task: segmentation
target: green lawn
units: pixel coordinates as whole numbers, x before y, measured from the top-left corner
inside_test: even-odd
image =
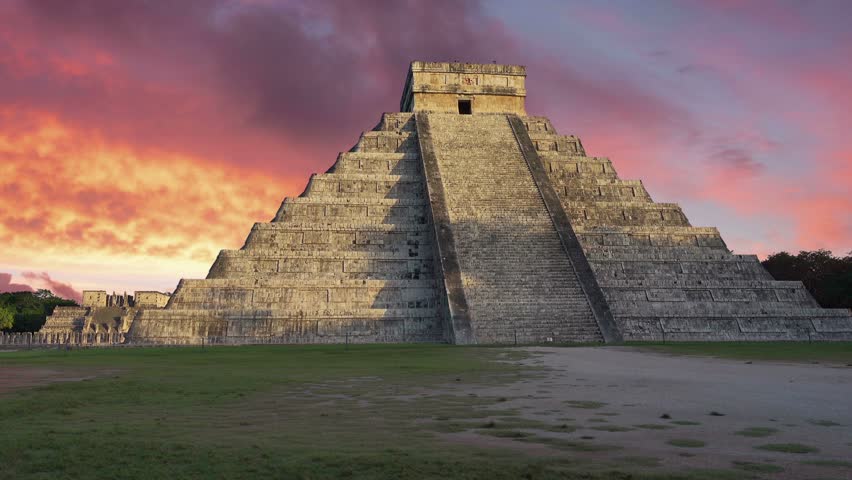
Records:
[[[695,355],[751,360],[789,361],[796,362],[820,362],[852,364],[852,342],[816,342],[812,343],[800,342],[694,342],[672,343],[653,343],[631,342],[627,344],[672,354]]]
[[[647,466],[611,458],[584,458],[584,452],[606,452],[607,445],[561,441],[520,433],[524,445],[535,443],[553,453],[546,455],[446,441],[453,428],[503,432],[529,427],[502,397],[471,396],[461,388],[473,384],[502,384],[537,372],[499,361],[523,355],[518,350],[434,345],[373,345],[369,346],[326,346],[90,349],[67,352],[51,350],[0,353],[0,370],[25,373],[20,368],[60,370],[71,377],[94,373],[97,378],[22,389],[0,396],[0,479],[112,478],[388,478],[454,478],[713,479],[738,477],[727,472],[647,473]]]

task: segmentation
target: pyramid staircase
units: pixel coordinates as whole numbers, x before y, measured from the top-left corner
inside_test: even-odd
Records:
[[[558,135],[548,119],[541,117],[527,117],[525,123],[575,230],[622,333],[626,340],[828,340],[849,338],[852,333],[849,311],[844,309],[821,309],[800,282],[774,280],[754,255],[735,255],[729,251],[716,228],[693,227],[677,203],[655,203],[639,180],[621,180],[607,157],[587,157],[578,137]]]
[[[551,217],[510,123],[517,116],[501,114],[463,115],[447,113],[418,113],[425,121],[418,119],[418,132],[428,128],[431,144],[428,148],[435,159],[435,166],[441,182],[447,214],[447,227],[451,230],[474,341],[480,343],[599,342],[604,339],[585,291]]]

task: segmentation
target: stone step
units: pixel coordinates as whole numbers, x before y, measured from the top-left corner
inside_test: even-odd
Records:
[[[283,204],[316,205],[369,206],[384,206],[388,207],[397,206],[428,207],[428,201],[421,198],[386,198],[364,197],[316,197],[312,196],[310,197],[286,197],[282,203]]]
[[[607,186],[631,188],[644,188],[644,184],[641,180],[627,179],[599,178],[589,177],[575,177],[566,179],[560,182],[568,187],[584,187]]]
[[[432,243],[424,241],[417,243],[409,243],[404,238],[400,241],[387,240],[382,243],[334,243],[330,241],[326,243],[315,243],[301,244],[283,243],[257,244],[246,246],[241,249],[252,255],[254,251],[259,251],[258,256],[269,255],[272,251],[277,255],[284,255],[305,253],[315,251],[319,253],[332,255],[337,254],[359,254],[366,258],[381,258],[385,255],[408,257],[412,252],[417,255],[411,258],[425,258],[433,256]]]
[[[555,134],[556,131],[549,119],[543,116],[527,116],[521,118],[530,135],[534,134]]]
[[[611,234],[623,234],[642,235],[659,234],[702,235],[719,235],[718,229],[714,227],[680,226],[653,227],[632,226],[630,227],[600,227],[580,228],[576,229],[578,233],[591,234],[600,234],[604,233]]]
[[[693,302],[781,302],[788,305],[797,305],[811,307],[819,306],[801,284],[795,285],[773,285],[774,282],[766,281],[761,284],[757,282],[730,282],[731,286],[724,286],[722,281],[717,281],[717,285],[710,286],[698,285],[692,285],[688,287],[677,285],[667,285],[660,283],[649,285],[627,287],[610,285],[606,283],[602,286],[609,301],[614,303],[635,302],[683,302],[684,308],[691,308]]]
[[[418,154],[413,152],[407,153],[356,152],[341,152],[335,163],[327,173],[363,173],[367,172],[402,175],[411,175],[420,173],[423,167]]]
[[[798,281],[782,281],[771,279],[727,279],[710,277],[710,278],[688,280],[680,282],[669,279],[640,280],[634,279],[611,279],[601,284],[602,287],[611,288],[660,288],[664,289],[669,288],[699,289],[708,288],[768,288],[788,291],[792,289],[806,291],[802,283]]]
[[[765,270],[755,257],[742,256],[745,258],[736,257],[717,260],[630,260],[607,260],[593,259],[592,263],[597,271],[604,272],[630,274],[702,274],[707,275],[722,274],[726,272],[743,271],[763,272]]]
[[[322,225],[318,225],[311,223],[292,222],[259,222],[254,224],[251,232],[288,233],[305,233],[309,232],[328,233],[339,232],[344,233],[365,232],[373,232],[386,234],[399,233],[422,233],[426,228],[420,225],[396,224],[366,224],[353,222],[349,224],[340,223],[331,228]]]
[[[326,272],[322,271],[316,272],[234,272],[230,271],[208,273],[208,278],[220,278],[271,279],[284,279],[294,281],[318,279],[333,282],[341,279],[352,280],[392,280],[423,279],[435,279],[435,273],[431,267],[427,270],[406,272],[407,271],[372,271],[350,272]]]
[[[291,219],[295,221],[325,224],[344,222],[349,223],[361,222],[372,223],[398,223],[402,222],[427,223],[428,208],[424,205],[413,206],[403,205],[330,204],[321,203],[321,200],[313,199],[315,203],[284,203],[279,210],[274,221],[279,222],[285,222]]]
[[[220,256],[209,271],[208,278],[243,277],[253,274],[270,278],[284,277],[297,273],[338,275],[357,274],[363,276],[397,278],[410,278],[434,275],[434,265],[431,259],[412,258],[401,259],[351,258],[344,259],[298,258],[286,257],[277,259],[257,258],[238,258],[227,256]]]
[[[382,309],[411,310],[408,316],[431,316],[439,303],[435,295],[417,295],[413,294],[401,295],[394,291],[378,292],[342,293],[333,290],[328,292],[299,291],[295,292],[283,291],[268,295],[258,290],[248,303],[241,303],[245,300],[229,302],[214,292],[205,292],[189,293],[186,298],[173,304],[173,309],[230,308],[277,309],[297,310],[302,309],[325,309],[331,312],[344,308],[347,312],[356,309]]]
[[[690,285],[708,278],[709,274],[705,273],[685,274],[644,273],[622,274],[615,275],[605,271],[596,271],[596,276],[598,279],[599,283],[609,284],[620,281],[625,280],[637,282],[645,282],[649,284],[657,283],[666,284]],[[714,276],[723,281],[750,281],[771,280],[771,276],[764,274],[757,270],[750,271],[745,269],[744,271],[726,271],[713,274]]]
[[[370,198],[374,197],[383,198],[410,198],[414,199],[423,197],[424,185],[422,175],[409,175],[332,173],[312,176],[302,197],[357,197]]]
[[[717,229],[710,227],[701,227],[660,225],[651,227],[647,226],[588,226],[580,224],[576,225],[574,229],[585,249],[597,246],[645,246],[666,247],[670,246],[681,247],[693,246],[700,247],[713,247],[726,248]]]
[[[424,180],[421,174],[405,174],[401,175],[380,173],[328,173],[312,176],[302,197],[321,196],[347,196],[351,197],[362,196],[366,197],[377,196],[388,198],[418,198],[424,187]]]
[[[340,173],[314,174],[314,180],[325,181],[325,180],[344,181],[363,181],[400,182],[424,182],[424,177],[420,174],[394,174],[382,172],[342,172]]]
[[[598,226],[610,227],[617,226],[689,226],[689,222],[678,205],[646,203],[629,203],[621,202],[616,206],[611,204],[615,202],[589,202],[583,205],[571,205],[565,207],[573,226],[591,228]]]
[[[594,330],[584,329],[580,324],[564,324],[550,327],[542,326],[541,328],[529,329],[522,328],[516,329],[510,324],[496,325],[490,328],[477,328],[476,335],[483,344],[516,344],[579,343],[601,343],[603,338]]]
[[[696,246],[678,247],[670,246],[665,248],[648,246],[592,246],[584,249],[590,261],[595,262],[620,261],[624,262],[635,261],[703,261],[707,260],[720,261],[759,261],[757,255],[732,254],[726,250],[715,247],[700,247]]]
[[[287,222],[276,224],[288,227],[277,229],[253,229],[247,239],[245,248],[292,245],[293,244],[364,244],[393,242],[398,245],[402,243],[428,241],[432,238],[426,224],[403,223],[393,224],[378,223],[370,224],[364,222],[357,224],[346,224],[342,223],[328,224],[320,224]],[[380,227],[392,227],[393,230],[381,230]]]
[[[537,151],[543,162],[558,162],[562,163],[571,162],[578,162],[607,163],[612,164],[611,159],[607,156],[591,156],[580,153],[573,153],[569,151]]]
[[[276,289],[256,288],[244,291],[232,289],[202,288],[186,289],[170,305],[170,309],[221,308],[286,309],[330,310],[377,309],[435,309],[438,304],[436,289],[391,288],[377,289],[347,287],[343,288],[290,288]]]
[[[615,201],[602,200],[591,203],[587,202],[569,201],[563,201],[562,204],[566,207],[572,209],[581,209],[585,208],[600,209],[623,209],[628,208],[640,210],[659,210],[663,209],[670,210],[681,210],[680,205],[673,203],[638,203],[630,201]]]
[[[577,179],[584,179],[619,180],[617,172],[608,158],[588,157],[572,156],[574,157],[552,156],[547,154],[547,152],[539,152],[549,176],[552,182],[557,185],[565,185]]]
[[[384,112],[379,123],[372,131],[416,132],[413,112]]]
[[[274,248],[301,249],[314,248],[322,250],[332,250],[355,251],[369,250],[386,251],[422,245],[431,244],[433,235],[427,225],[401,224],[347,225],[341,224],[320,226],[313,224],[295,224],[295,222],[275,223],[278,228],[259,227],[252,230],[243,249],[250,250],[257,248]]]
[[[310,215],[289,215],[285,212],[283,217],[279,221],[282,223],[288,223],[293,222],[301,227],[305,227],[309,225],[320,228],[339,230],[353,227],[357,229],[368,226],[383,225],[406,226],[425,226],[429,224],[426,215],[386,216],[342,217],[331,216],[318,218]]]
[[[243,288],[248,289],[257,287],[274,288],[318,287],[325,288],[337,287],[380,288],[399,288],[403,287],[416,288],[433,288],[437,282],[433,279],[381,280],[377,279],[367,280],[359,280],[343,278],[332,280],[319,278],[315,279],[294,280],[278,278],[258,279],[245,278],[227,279],[213,279],[183,279],[179,282],[178,289],[185,288],[206,288],[210,287],[221,288]]]
[[[144,316],[150,318],[154,316],[165,319],[169,318],[194,319],[213,319],[217,318],[226,319],[303,319],[307,320],[336,318],[349,320],[355,322],[359,320],[377,320],[427,318],[437,318],[438,310],[434,308],[401,308],[397,309],[365,308],[302,309],[298,308],[291,309],[285,308],[264,309],[242,308],[188,308],[186,309],[157,309],[144,311]]]
[[[847,311],[839,312],[823,309],[809,309],[796,314],[782,315],[770,314],[730,315],[708,315],[700,316],[685,315],[652,317],[622,316],[617,317],[625,332],[626,338],[632,340],[677,341],[832,341],[848,339],[852,332],[852,320]]]
[[[535,129],[531,131],[527,131],[534,147],[540,154],[549,152],[564,153],[571,155],[585,155],[585,151],[582,146],[578,137],[570,135],[561,135],[557,134],[553,131],[546,131]]]
[[[411,245],[408,250],[388,251],[369,251],[365,252],[351,251],[316,250],[286,250],[267,248],[261,248],[241,250],[224,250],[220,251],[219,257],[229,257],[237,259],[263,259],[268,260],[299,259],[339,260],[350,259],[363,260],[367,259],[396,260],[431,259],[434,252],[430,243],[422,245]]]
[[[45,322],[39,331],[41,333],[65,333],[81,331],[85,323],[86,318],[89,313],[89,307],[76,307],[56,306],[51,315],[47,317]]]
[[[437,342],[443,341],[443,327],[439,318],[429,309],[418,310],[415,315],[396,315],[397,309],[358,309],[339,316],[336,312],[279,310],[275,309],[255,310],[231,310],[188,309],[184,310],[155,310],[143,311],[133,324],[129,337],[134,341],[164,344],[203,344],[290,343],[320,343]]]
[[[617,316],[640,317],[674,317],[678,318],[697,317],[741,317],[745,316],[754,317],[809,317],[832,316],[826,314],[832,309],[824,309],[812,306],[803,306],[788,302],[732,301],[691,301],[679,308],[673,306],[673,302],[629,302],[613,301],[610,305],[613,315]]]
[[[357,144],[353,147],[351,151],[362,152],[384,152],[388,153],[417,152],[419,148],[417,144],[417,133],[409,132],[377,131],[367,131],[362,134]]]
[[[628,202],[632,204],[652,202],[652,199],[640,181],[590,177],[574,177],[553,182],[558,194],[563,202],[582,202],[617,201]]]
[[[339,307],[345,307],[347,313],[353,309],[381,309],[410,310],[409,317],[432,316],[439,303],[436,297],[422,297],[410,300],[388,293],[375,298],[347,298],[346,300],[326,301],[319,299],[312,295],[299,295],[295,297],[288,297],[286,293],[269,301],[257,298],[248,304],[233,302],[234,303],[223,302],[218,296],[200,297],[175,304],[174,308],[178,310],[216,308],[253,308],[259,310],[270,310],[287,309],[291,310],[306,309],[319,309],[324,308],[333,313],[328,317],[338,317],[344,315],[335,313]]]

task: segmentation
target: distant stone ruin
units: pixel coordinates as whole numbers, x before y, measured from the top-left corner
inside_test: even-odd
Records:
[[[57,306],[41,328],[32,339],[37,339],[37,344],[72,343],[121,343],[136,315],[143,309],[160,309],[165,307],[171,297],[168,293],[149,291],[137,291],[132,295],[111,293],[101,290],[85,290],[82,296],[82,307]],[[86,335],[95,336],[102,340],[86,342]]]
[[[525,67],[508,65],[412,62],[398,113],[385,113],[374,130],[364,132],[352,150],[340,154],[327,173],[312,176],[300,197],[285,199],[272,222],[255,224],[241,250],[222,250],[204,280],[182,280],[164,309],[141,309],[131,321],[127,341],[138,344],[412,342],[488,343],[617,342],[624,340],[852,340],[852,319],[848,310],[821,309],[799,282],[775,282],[753,255],[732,255],[715,228],[692,226],[678,204],[654,202],[639,180],[621,180],[607,157],[588,157],[579,137],[559,135],[547,118],[526,115]],[[70,318],[82,312],[57,312]]]

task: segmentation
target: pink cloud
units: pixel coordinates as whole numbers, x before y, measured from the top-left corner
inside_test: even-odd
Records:
[[[47,272],[43,272],[39,273],[35,272],[22,272],[22,276],[27,280],[37,285],[41,285],[45,288],[49,290],[55,295],[60,297],[74,300],[78,302],[82,301],[82,293],[74,288],[71,284],[57,281],[51,278]]]
[[[8,273],[0,273],[0,293],[7,292],[34,292],[39,289],[44,288],[50,290],[54,295],[80,302],[82,299],[82,293],[78,290],[74,288],[71,284],[57,281],[51,278],[47,272],[35,273],[37,272],[22,272],[22,276],[28,281],[28,284],[18,283],[12,283],[12,275]]]
[[[53,280],[47,272],[36,273],[34,272],[22,272],[22,276],[26,279],[37,283],[43,285],[57,296],[74,300],[78,302],[82,300],[82,293],[78,290],[74,289],[71,284]]]
[[[8,273],[0,273],[0,293],[15,292],[34,292],[35,290],[31,286],[24,284],[15,283],[11,283],[12,275]]]

